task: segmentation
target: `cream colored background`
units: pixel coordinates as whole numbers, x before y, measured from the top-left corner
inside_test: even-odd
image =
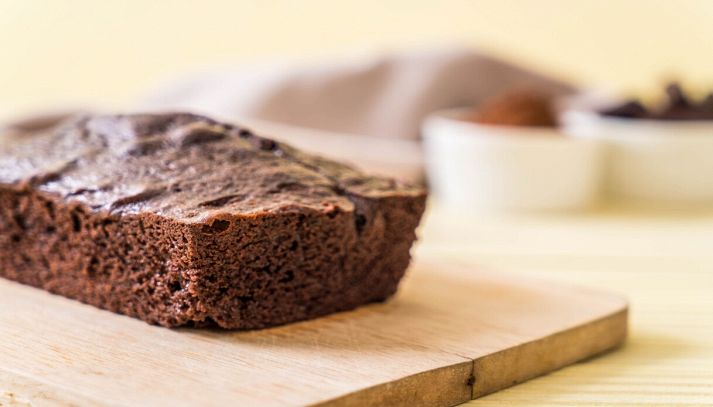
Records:
[[[210,0],[195,1],[163,0],[142,1],[138,0],[0,0],[0,117],[39,108],[49,108],[64,104],[97,104],[115,108],[132,101],[144,88],[186,70],[275,56],[318,58],[336,56],[357,51],[382,51],[400,47],[414,47],[454,42],[475,45],[582,83],[603,84],[622,91],[641,91],[653,82],[677,74],[696,84],[713,85],[713,1],[633,0],[626,1],[566,0],[514,1],[426,1],[312,0],[298,1],[276,0],[254,1]]]

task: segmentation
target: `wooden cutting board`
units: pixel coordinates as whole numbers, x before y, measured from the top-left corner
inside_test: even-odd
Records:
[[[281,405],[326,404],[344,406],[408,404],[417,405],[455,405],[613,348],[623,342],[627,328],[627,302],[611,294],[452,265],[416,262],[395,300],[308,322],[254,332],[205,331],[188,329],[172,330],[152,326],[15,283],[0,279],[0,405],[163,405],[167,406],[226,405]]]

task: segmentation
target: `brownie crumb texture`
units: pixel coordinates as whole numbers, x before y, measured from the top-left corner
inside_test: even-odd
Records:
[[[188,326],[214,326],[230,329],[262,328],[316,317],[389,298],[394,292],[410,261],[409,253],[427,196],[422,188],[381,177],[368,176],[348,166],[308,154],[245,129],[192,114],[171,114],[74,117],[53,127],[14,139],[0,147],[0,276],[106,309],[167,327]]]

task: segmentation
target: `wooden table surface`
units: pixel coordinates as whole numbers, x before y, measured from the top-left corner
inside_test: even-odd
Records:
[[[580,214],[498,215],[459,214],[432,206],[417,251],[418,256],[443,258],[503,271],[602,288],[622,293],[630,299],[630,337],[622,349],[471,402],[472,406],[483,405],[531,406],[536,405],[598,406],[603,405],[713,405],[713,212],[681,212],[612,207]]]
[[[626,207],[610,207],[578,214],[489,215],[453,212],[431,204],[416,252],[417,256],[438,260],[449,260],[506,272],[563,281],[622,293],[630,299],[630,338],[624,347],[614,352],[555,372],[469,403],[475,405],[531,406],[536,405],[595,406],[620,405],[677,405],[684,406],[713,405],[713,211],[668,211]],[[420,168],[418,154],[412,153],[413,159],[402,164],[405,169]],[[399,169],[407,177],[414,171]]]

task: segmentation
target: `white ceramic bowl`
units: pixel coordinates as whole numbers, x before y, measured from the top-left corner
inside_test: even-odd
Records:
[[[423,127],[426,161],[431,190],[439,202],[449,206],[470,209],[507,210],[568,210],[585,208],[595,202],[598,196],[601,168],[601,148],[598,140],[567,138],[555,128],[517,127],[479,124],[458,120],[463,110],[437,112],[426,120]]]
[[[572,136],[584,139],[605,141],[607,146],[606,165],[606,186],[613,196],[624,200],[652,204],[713,205],[713,121],[691,121],[687,122],[632,119],[604,117],[594,112],[572,110],[563,115],[564,131]]]

